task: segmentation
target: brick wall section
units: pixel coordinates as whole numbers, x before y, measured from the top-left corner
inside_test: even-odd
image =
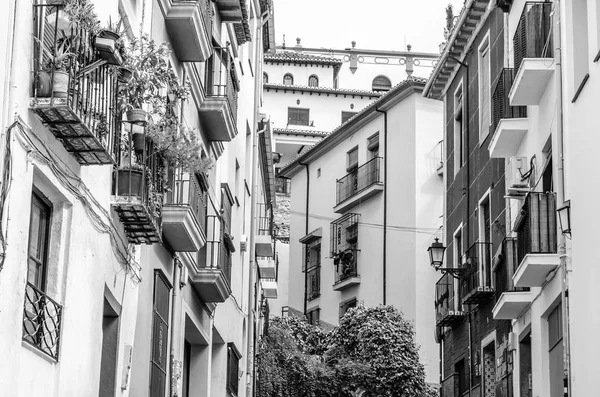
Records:
[[[290,204],[291,198],[289,194],[280,193],[276,193],[276,204],[274,210],[274,220],[275,228],[278,237],[285,238],[289,239],[290,221]]]
[[[463,250],[467,249],[478,240],[479,232],[478,211],[479,201],[490,188],[490,209],[492,221],[492,253],[497,252],[506,234],[505,225],[505,202],[504,159],[489,159],[488,146],[494,131],[490,132],[483,142],[480,142],[479,125],[478,48],[489,31],[491,62],[491,92],[504,66],[504,15],[497,7],[491,13],[472,45],[472,49],[465,61],[469,66],[468,77],[465,68],[461,67],[447,91],[446,103],[445,138],[447,151],[446,168],[447,172],[446,201],[446,240],[448,244],[447,259],[447,267],[453,267],[453,236],[456,229],[463,223]],[[473,388],[471,397],[480,396],[482,392],[481,384],[482,340],[495,330],[496,334],[495,346],[496,350],[496,397],[512,397],[512,392],[508,386],[511,381],[512,361],[507,348],[507,340],[510,329],[510,321],[493,321],[492,310],[496,301],[493,295],[489,301],[470,307],[464,306],[465,312],[471,309],[471,323],[473,362],[469,362],[469,325],[467,317],[444,330],[444,369],[442,378],[446,378],[454,373],[454,365],[463,358],[468,379],[472,367],[474,371],[472,379]],[[467,151],[469,158],[469,181],[465,165],[454,175],[453,153],[454,125],[454,92],[464,78],[468,89],[468,117],[469,145]],[[465,203],[467,189],[469,189],[469,202]],[[454,397],[453,393],[443,397]],[[464,234],[468,227],[468,235]]]

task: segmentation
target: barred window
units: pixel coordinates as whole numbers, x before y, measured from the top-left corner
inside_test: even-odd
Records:
[[[309,126],[309,109],[301,108],[294,108],[288,107],[288,124],[293,125],[298,125]]]
[[[319,80],[317,76],[315,75],[311,75],[308,80],[308,86],[311,87],[318,87],[319,85]]]
[[[294,79],[292,74],[288,73],[286,73],[283,78],[283,84],[286,85],[293,85],[294,83]]]

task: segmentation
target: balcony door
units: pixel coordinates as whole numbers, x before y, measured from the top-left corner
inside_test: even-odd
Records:
[[[478,219],[479,221],[479,242],[487,244],[479,244],[479,252],[477,252],[478,258],[479,260],[480,282],[482,286],[492,286],[491,256],[492,232],[491,206],[490,193],[489,191],[480,202],[479,207]]]
[[[29,240],[29,253],[27,281],[41,291],[45,291],[46,285],[48,246],[50,227],[51,207],[42,199],[40,195],[34,192],[32,196],[30,221]]]

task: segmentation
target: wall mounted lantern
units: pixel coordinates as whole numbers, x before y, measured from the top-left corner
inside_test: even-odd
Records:
[[[430,260],[431,265],[437,270],[441,267],[443,263],[444,255],[446,248],[442,243],[440,243],[438,238],[436,237],[434,242],[432,244],[428,249]]]
[[[560,225],[561,231],[563,235],[571,236],[571,230],[570,207],[570,200],[568,200],[563,203],[563,206],[557,209]]]

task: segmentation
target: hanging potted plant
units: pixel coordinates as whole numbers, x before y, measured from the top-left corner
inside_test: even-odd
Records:
[[[99,55],[110,64],[120,66],[123,62],[123,58],[122,53],[124,49],[124,45],[121,39],[121,20],[114,24],[110,18],[107,26],[99,29],[98,33],[94,41],[94,45],[97,50]]]
[[[118,196],[133,197],[143,197],[143,188],[144,166],[133,162],[130,164],[122,166],[117,170],[117,188],[116,195]]]

